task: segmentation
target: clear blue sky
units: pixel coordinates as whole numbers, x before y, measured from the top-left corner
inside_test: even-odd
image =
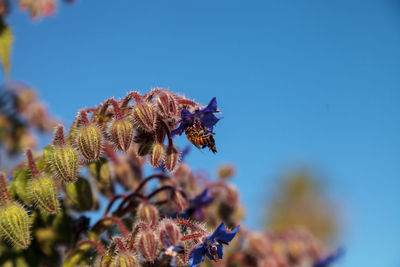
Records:
[[[26,14],[14,10],[9,20],[16,36],[12,60],[12,77],[35,86],[52,111],[69,125],[78,110],[83,107],[96,105],[109,96],[121,97],[134,88],[144,92],[155,86],[162,86],[187,95],[205,104],[215,95],[225,118],[216,127],[218,155],[193,150],[188,159],[192,166],[213,171],[220,163],[231,162],[238,166],[238,174],[234,181],[242,192],[242,199],[248,210],[246,224],[254,228],[261,228],[259,210],[276,182],[276,178],[286,170],[304,164],[314,167],[325,176],[330,196],[342,203],[345,217],[345,231],[341,241],[347,249],[347,254],[338,266],[400,267],[400,64],[400,1],[390,0],[262,0],[244,1],[230,0],[104,1],[82,1],[72,5],[62,5],[57,15],[37,23],[31,23]],[[183,136],[180,143],[186,143]]]

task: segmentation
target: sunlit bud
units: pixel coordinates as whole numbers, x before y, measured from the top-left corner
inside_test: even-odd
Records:
[[[0,172],[0,190],[2,205],[0,209],[0,234],[2,238],[7,240],[13,245],[18,246],[23,248],[27,248],[30,243],[30,219],[27,211],[21,206],[15,203],[11,198],[6,187],[5,176],[4,172]]]
[[[181,236],[181,232],[179,227],[171,220],[169,219],[164,219],[160,222],[159,231],[159,239],[163,247],[167,249],[171,246],[173,246],[177,245],[180,240]]]
[[[129,252],[125,252],[125,253],[118,253],[114,260],[114,266],[117,267],[138,267],[139,265],[139,263],[136,255],[135,254],[131,254]]]
[[[81,111],[80,116],[82,125],[79,129],[77,133],[76,142],[82,155],[89,161],[97,160],[100,156],[102,145],[103,140],[102,139],[102,135],[100,129],[96,126],[89,122],[85,111]]]
[[[155,130],[156,126],[156,114],[155,112],[152,104],[147,102],[140,102],[134,107],[133,112],[133,116],[136,122],[140,128],[148,132],[151,132]]]
[[[163,92],[157,95],[156,104],[158,112],[164,117],[171,117],[175,116],[177,111],[177,107],[176,102],[172,94],[167,92]]]
[[[118,119],[120,120],[116,120],[111,124],[110,129],[110,133],[112,140],[118,149],[122,151],[126,152],[129,148],[133,139],[133,133],[134,127],[132,123],[129,120],[125,119]]]
[[[153,167],[159,167],[163,160],[164,147],[163,144],[156,142],[158,143],[155,143],[152,149],[152,152],[150,156],[150,165]]]
[[[165,157],[165,165],[168,171],[173,171],[177,164],[179,160],[179,153],[178,149],[174,146],[173,145],[169,145],[166,150]]]
[[[218,178],[224,180],[228,179],[235,175],[235,171],[236,172],[235,166],[231,165],[223,165],[219,167],[217,172],[218,174]]]
[[[153,205],[146,203],[141,203],[138,208],[137,211],[137,215],[138,219],[146,223],[150,226],[154,226],[158,223],[159,217],[159,212],[157,208]]]
[[[30,194],[31,192],[33,202],[42,210],[47,213],[54,214],[58,212],[59,206],[59,201],[57,195],[57,189],[53,179],[45,175],[40,174],[34,161],[31,149],[27,149],[26,153],[28,164],[29,169],[32,177],[30,184]]]
[[[178,190],[174,190],[173,194],[172,192],[171,201],[172,207],[179,213],[181,213],[187,209],[189,205],[189,202],[186,196],[183,191]]]
[[[151,231],[142,231],[139,235],[137,241],[137,247],[139,252],[140,252],[144,259],[148,261],[152,261],[157,257],[159,245],[159,242],[155,233]]]
[[[75,183],[70,183],[66,185],[65,193],[66,193],[67,198],[71,203],[74,208],[79,211],[84,211],[91,210],[93,207],[95,202],[91,187],[89,181],[83,178],[79,177],[78,178]]]
[[[63,181],[67,183],[75,181],[77,175],[78,165],[78,154],[76,150],[72,147],[66,144],[64,140],[64,129],[62,125],[59,125],[56,130],[54,141],[55,146],[52,153],[51,160],[51,165],[58,177],[60,177]]]
[[[57,195],[57,189],[54,181],[52,177],[45,176],[41,176],[36,179],[32,179],[30,188],[33,200],[40,209],[50,214],[54,214],[58,212],[59,206],[59,201]]]

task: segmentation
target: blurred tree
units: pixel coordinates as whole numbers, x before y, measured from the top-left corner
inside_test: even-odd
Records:
[[[335,238],[338,232],[338,226],[339,222],[337,208],[332,202],[328,200],[324,194],[323,186],[311,171],[307,170],[299,170],[291,173],[281,181],[275,194],[270,202],[265,223],[265,225],[269,230],[276,231],[283,231],[295,227],[305,227],[324,242],[330,242]]]

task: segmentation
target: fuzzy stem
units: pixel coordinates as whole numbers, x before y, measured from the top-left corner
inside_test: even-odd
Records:
[[[122,115],[121,110],[118,104],[118,102],[114,99],[112,98],[108,100],[111,105],[113,106],[115,119],[119,120],[122,119]]]
[[[183,104],[187,105],[196,106],[197,104],[196,102],[186,99],[180,99],[176,102],[178,102],[178,104]]]
[[[35,162],[33,158],[32,151],[29,147],[26,151],[26,155],[30,172],[33,179],[37,179],[39,176],[39,172],[35,163]]]
[[[128,231],[124,224],[123,224],[122,220],[117,217],[112,216],[108,216],[101,219],[101,222],[110,221],[114,223],[119,229],[123,237],[127,237],[128,235]]]
[[[166,131],[168,139],[168,144],[169,146],[173,146],[173,141],[171,137],[170,130],[168,126],[165,122],[164,120],[160,119],[159,120],[159,121],[163,127]]]
[[[184,219],[179,219],[180,218],[176,219],[173,219],[174,222],[178,224],[184,225],[192,229],[199,230],[204,233],[206,232],[206,231],[194,223],[188,220]]]
[[[127,196],[124,194],[120,194],[122,195],[117,195],[112,198],[107,207],[103,216],[104,217],[106,217],[108,214],[112,206],[115,202],[117,200],[121,198],[125,198]]]
[[[116,237],[113,240],[114,244],[115,242],[117,246],[120,253],[122,253],[126,252],[126,249],[121,239],[122,238]]]
[[[90,123],[89,122],[86,111],[85,110],[81,110],[80,112],[80,116],[81,122],[83,126],[86,126]]]
[[[13,202],[11,198],[7,189],[6,182],[6,176],[4,172],[0,172],[0,191],[1,201],[4,207],[5,206],[9,204],[12,204]]]
[[[169,179],[170,177],[162,173],[158,173],[160,174],[154,174],[149,176],[142,181],[139,185],[135,191],[135,192],[139,193],[146,184],[147,183],[153,179],[157,179],[162,180]]]
[[[134,99],[136,103],[137,102],[142,102],[143,98],[139,93],[135,91],[131,91],[131,92],[127,94],[124,98],[121,103],[121,108],[125,108],[128,104],[130,100]]]
[[[60,124],[59,124],[56,129],[54,137],[54,139],[53,143],[56,145],[61,146],[65,145],[64,132],[64,126]]]
[[[199,233],[193,233],[195,234],[190,234],[182,237],[181,240],[182,241],[188,240],[191,239],[199,238],[203,236],[205,234]]]
[[[149,93],[145,94],[145,96],[144,96],[147,100],[151,100],[155,95],[163,93],[167,93],[168,91],[166,89],[160,88],[156,88],[152,89]]]
[[[83,245],[88,245],[92,246],[97,252],[99,257],[100,256],[103,256],[105,254],[105,250],[104,249],[100,243],[93,240],[88,239],[85,239],[81,240],[77,243],[76,248],[78,248]]]
[[[164,186],[157,189],[148,195],[147,194],[146,199],[149,199],[153,197],[159,193],[167,190],[174,191],[176,190],[176,188],[172,186],[168,185],[166,186]]]
[[[128,212],[130,208],[132,203],[130,203],[132,199],[137,198],[144,199],[144,197],[140,194],[136,192],[134,192],[129,195],[125,197],[125,198],[120,204],[115,212],[115,214],[117,214],[121,216]]]

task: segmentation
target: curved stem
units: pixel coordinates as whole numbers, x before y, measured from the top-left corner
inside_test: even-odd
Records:
[[[104,213],[103,217],[106,217],[108,214],[112,206],[115,202],[117,200],[121,198],[123,198],[127,196],[124,194],[120,194],[122,195],[117,195],[112,198],[107,207]]]
[[[26,155],[28,163],[29,169],[31,173],[32,178],[35,179],[39,177],[39,172],[36,165],[34,160],[33,157],[32,151],[29,147],[26,151]]]
[[[177,189],[176,188],[172,186],[168,185],[166,186],[164,186],[157,189],[148,195],[146,197],[147,200],[153,197],[159,193],[164,191],[169,190],[173,192]]]

